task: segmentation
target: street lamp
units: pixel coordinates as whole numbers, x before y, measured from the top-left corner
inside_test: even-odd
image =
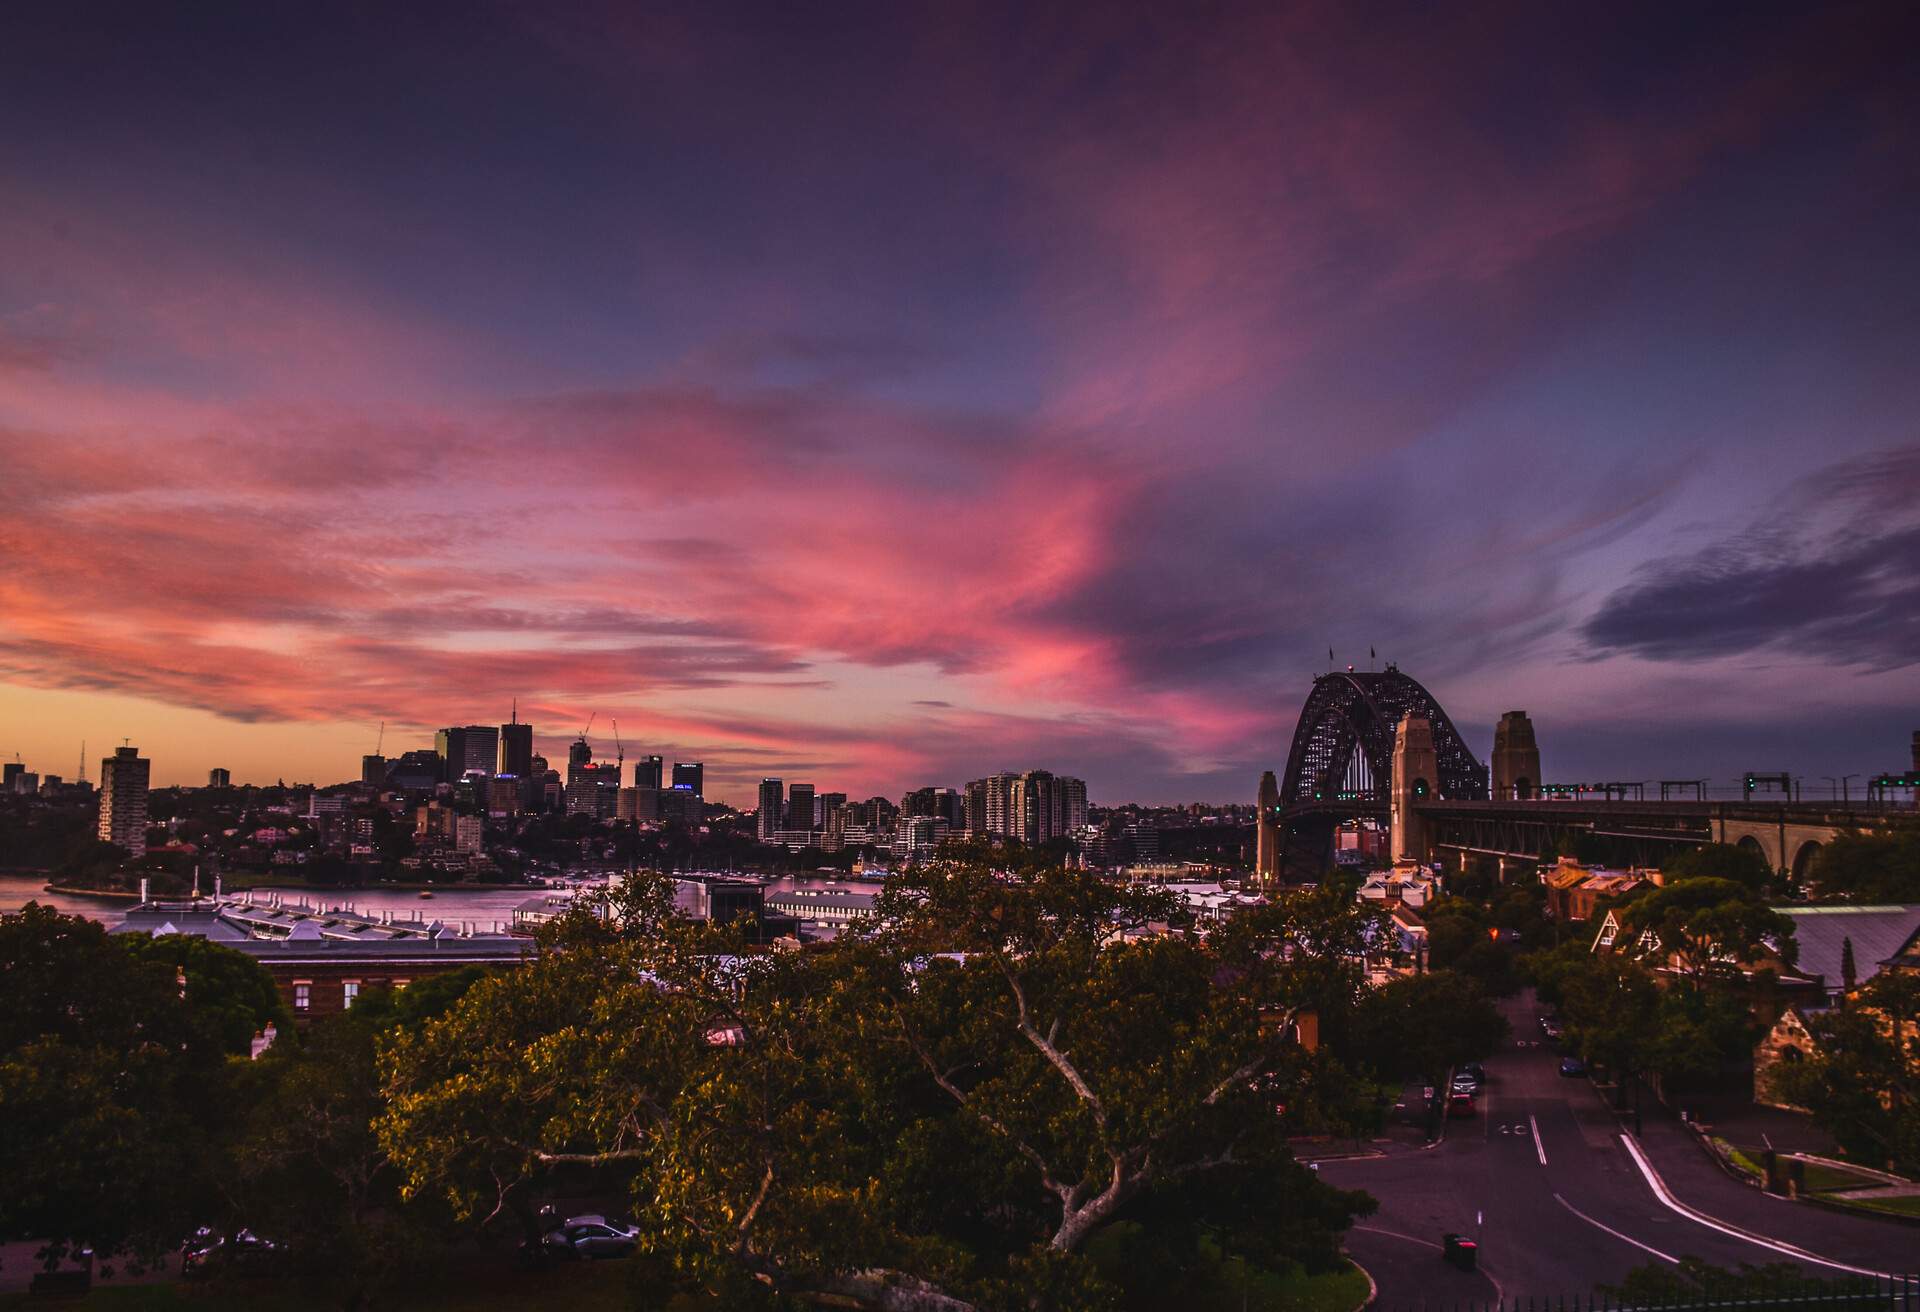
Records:
[[[1848,784],[1851,779],[1860,777],[1858,773],[1844,775],[1841,778],[1841,788],[1843,805],[1849,803],[1849,795]]]

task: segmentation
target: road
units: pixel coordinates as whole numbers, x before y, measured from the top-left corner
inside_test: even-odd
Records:
[[[1724,1268],[1794,1261],[1811,1275],[1842,1276],[1844,1271],[1812,1261],[1810,1255],[1872,1272],[1904,1272],[1920,1266],[1920,1230],[1776,1199],[1726,1177],[1665,1113],[1648,1109],[1644,1129],[1632,1146],[1587,1081],[1559,1076],[1557,1055],[1540,1041],[1537,1007],[1530,993],[1504,1004],[1514,1033],[1505,1049],[1486,1063],[1490,1082],[1476,1117],[1451,1120],[1439,1146],[1321,1163],[1321,1178],[1343,1188],[1363,1188],[1381,1201],[1378,1213],[1354,1228],[1348,1248],[1377,1280],[1380,1308],[1399,1309],[1443,1302],[1586,1293],[1639,1265],[1694,1256]],[[1480,1242],[1481,1273],[1460,1273],[1440,1261],[1439,1238],[1444,1231],[1457,1231]],[[1674,1206],[1663,1200],[1632,1154],[1637,1145]],[[1770,1241],[1798,1250],[1802,1257],[1767,1246]]]

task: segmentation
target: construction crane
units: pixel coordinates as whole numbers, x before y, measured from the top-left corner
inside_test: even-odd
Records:
[[[376,745],[376,751],[374,755],[378,756],[382,753],[384,741],[384,719],[380,724]]]
[[[589,714],[590,718],[586,726],[582,731],[579,738],[583,741],[587,739],[595,719],[597,718],[597,710]]]
[[[615,740],[617,757],[616,762],[616,770],[623,770],[624,762],[624,751],[618,731],[617,718],[611,721]]]

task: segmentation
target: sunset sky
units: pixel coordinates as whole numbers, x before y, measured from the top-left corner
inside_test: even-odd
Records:
[[[128,736],[153,760],[155,783],[354,778],[384,719],[388,754],[427,743],[438,724],[504,721],[513,697],[551,756],[596,712],[595,746],[708,761],[709,795],[744,803],[768,773],[862,795],[1040,765],[1087,778],[1094,801],[1251,800],[1259,770],[1279,767],[1313,673],[1379,652],[1427,684],[1484,757],[1501,711],[1532,712],[1550,779],[1656,778],[1789,768],[1810,777],[1902,767],[1920,709],[1920,51],[1912,5],[1731,6],[1686,23],[1669,6],[1161,4],[15,5],[0,23],[0,756],[64,776]]]

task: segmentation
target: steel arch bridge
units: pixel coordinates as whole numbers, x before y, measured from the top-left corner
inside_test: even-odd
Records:
[[[1343,672],[1317,676],[1296,727],[1278,800],[1286,813],[1310,810],[1346,815],[1385,814],[1389,799],[1392,757],[1398,723],[1409,713],[1425,717],[1431,725],[1439,767],[1438,796],[1450,800],[1483,800],[1489,797],[1489,770],[1474,757],[1443,708],[1422,685],[1390,663],[1383,672]]]

